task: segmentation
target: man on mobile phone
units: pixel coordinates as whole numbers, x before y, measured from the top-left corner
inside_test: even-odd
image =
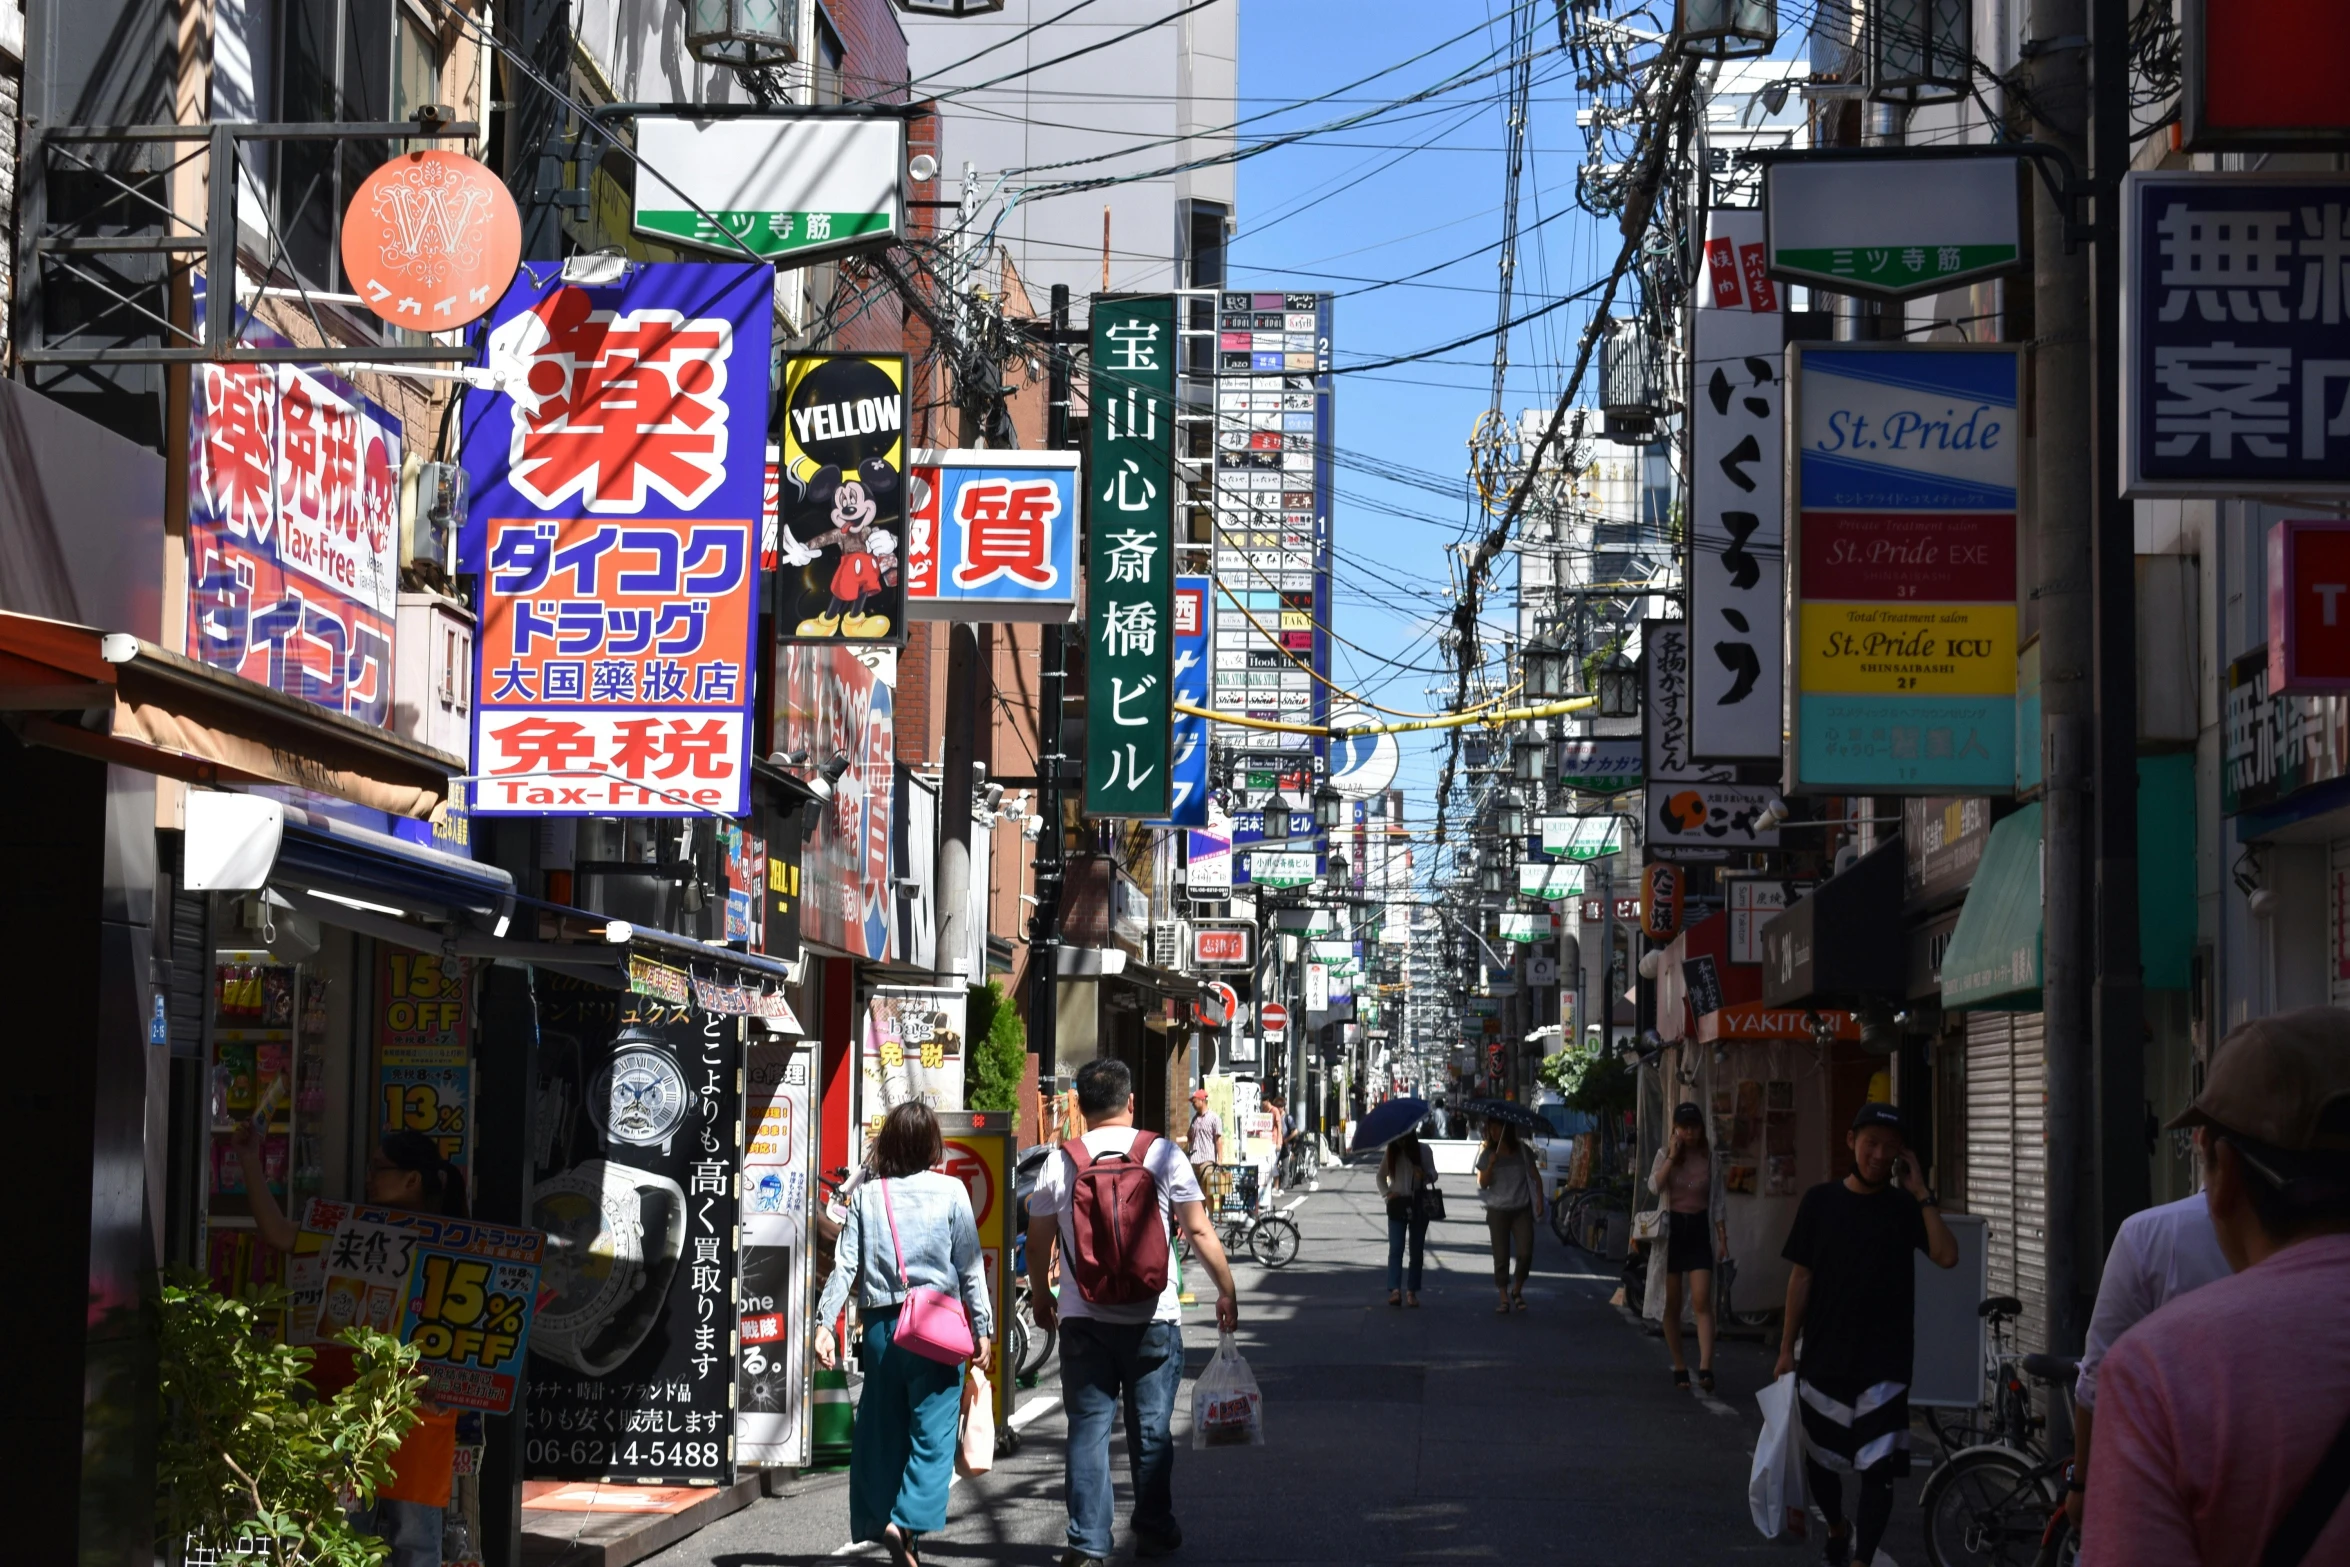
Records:
[[[1915,1158],[1907,1154],[1902,1117],[1894,1105],[1874,1102],[1862,1106],[1847,1137],[1855,1168],[1843,1181],[1822,1183],[1804,1195],[1782,1254],[1792,1265],[1776,1376],[1795,1370],[1807,1451],[1807,1478],[1829,1528],[1823,1556],[1830,1567],[1872,1562],[1891,1512],[1893,1482],[1908,1473],[1909,1417],[1906,1392],[1912,1376],[1915,1283],[1911,1253],[1924,1252],[1940,1268],[1954,1267],[1960,1253]],[[1859,1495],[1851,1524],[1842,1515],[1842,1476],[1859,1476]]]

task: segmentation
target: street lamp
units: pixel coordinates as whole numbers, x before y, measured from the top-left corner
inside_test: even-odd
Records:
[[[1596,672],[1595,683],[1599,716],[1606,718],[1634,718],[1641,712],[1638,668],[1618,655],[1613,656]]]
[[[1344,825],[1345,799],[1335,787],[1325,782],[1316,787],[1313,794],[1315,824],[1322,831],[1337,831]]]
[[[1572,662],[1570,653],[1563,648],[1541,643],[1530,643],[1523,649],[1522,672],[1527,696],[1534,701],[1543,702],[1558,700],[1566,695]]]
[[[1777,42],[1778,31],[1775,0],[1681,0],[1677,26],[1682,54],[1717,60],[1752,58],[1767,55]]]
[[[1519,796],[1514,792],[1504,796],[1497,812],[1498,825],[1503,838],[1519,841],[1527,836],[1527,821],[1525,807]]]
[[[1487,897],[1498,898],[1503,894],[1504,883],[1502,867],[1495,865],[1488,865],[1480,872],[1480,885],[1483,892]]]
[[[796,59],[791,17],[796,8],[782,0],[687,0],[686,43],[693,58],[705,64],[753,69],[787,65]]]
[[[1869,13],[1870,96],[1876,100],[1912,104],[1961,96],[1972,87],[1971,0],[1878,0]]]
[[[1547,738],[1536,735],[1522,735],[1515,741],[1512,754],[1512,770],[1515,778],[1522,783],[1538,783],[1543,780],[1553,745]]]

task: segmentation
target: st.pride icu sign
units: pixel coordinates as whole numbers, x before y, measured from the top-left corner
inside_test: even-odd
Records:
[[[1938,794],[2008,793],[2014,788],[2016,751],[2018,418],[2016,353],[1996,347],[1808,347],[1790,346],[1798,498],[1792,546],[1796,690],[1790,780],[1797,790]]]
[[[668,264],[635,265],[613,286],[565,284],[558,268],[524,269],[491,315],[487,357],[497,388],[466,393],[462,453],[474,501],[460,548],[460,569],[482,573],[472,753],[473,810],[479,814],[653,815],[746,813],[759,534],[762,511],[773,270],[765,265]]]

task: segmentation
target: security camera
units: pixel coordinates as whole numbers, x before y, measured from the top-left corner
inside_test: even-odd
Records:
[[[1774,831],[1791,819],[1791,809],[1787,801],[1776,793],[1768,798],[1754,825],[1758,831]]]

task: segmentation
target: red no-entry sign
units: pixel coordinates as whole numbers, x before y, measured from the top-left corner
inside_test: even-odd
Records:
[[[1278,1036],[1285,1033],[1288,1016],[1287,1007],[1277,1002],[1267,1002],[1259,1010],[1263,1032],[1268,1036]]]

